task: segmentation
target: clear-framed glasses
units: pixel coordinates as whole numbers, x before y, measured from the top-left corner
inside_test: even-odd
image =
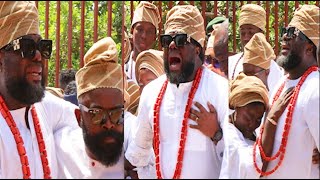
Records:
[[[114,124],[117,125],[123,124],[124,120],[124,108],[123,106],[119,106],[108,110],[97,108],[89,108],[83,105],[84,104],[79,104],[79,106],[80,110],[81,110],[90,114],[91,114],[93,124],[97,125],[99,124],[103,124],[106,122],[107,118]]]
[[[6,51],[12,51],[10,50],[16,51],[20,51],[22,59],[23,58],[33,59],[36,53],[36,50],[39,50],[41,54],[44,59],[50,59],[52,51],[52,40],[45,40],[43,39],[38,42],[35,42],[33,39],[24,37],[21,37],[12,41],[1,49],[3,49]]]

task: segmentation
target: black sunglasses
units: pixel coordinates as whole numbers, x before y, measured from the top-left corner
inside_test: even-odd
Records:
[[[81,110],[88,113],[92,115],[92,119],[93,124],[97,125],[99,124],[101,125],[105,123],[108,117],[112,124],[118,125],[123,124],[124,120],[124,108],[123,106],[119,107],[114,108],[116,109],[109,110],[105,110],[97,108],[89,108],[81,104],[79,104],[79,106],[80,110]]]
[[[171,42],[174,41],[174,42],[177,47],[181,47],[189,43],[191,43],[192,38],[190,37],[186,34],[176,34],[176,35],[172,37],[173,36],[166,34],[162,34],[164,35],[160,35],[160,41],[163,48],[168,48]]]
[[[298,29],[294,27],[282,27],[280,35],[281,37],[279,38],[282,38],[286,33],[286,37],[290,39],[292,39],[298,36],[299,37],[303,40],[306,41],[310,41],[309,38],[308,38]]]
[[[50,59],[52,51],[52,40],[40,40],[40,41],[36,43],[33,39],[23,37],[16,39],[11,42],[2,48],[3,49],[7,51],[12,51],[10,50],[17,51],[19,50],[21,53],[22,58],[26,58],[33,59],[36,53],[36,50],[39,50],[41,54],[44,59]]]

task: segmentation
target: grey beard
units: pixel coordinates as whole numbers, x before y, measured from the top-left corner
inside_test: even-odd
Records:
[[[187,62],[184,64],[182,64],[182,68],[181,73],[170,72],[169,68],[169,64],[168,61],[164,61],[164,69],[167,76],[167,77],[171,83],[176,84],[184,83],[188,81],[188,78],[192,75],[194,70],[195,64],[194,62]]]
[[[285,71],[289,71],[295,68],[301,63],[302,59],[298,54],[293,51],[291,51],[287,56],[281,55],[276,59],[278,60],[276,60],[279,65],[279,66],[283,67]]]

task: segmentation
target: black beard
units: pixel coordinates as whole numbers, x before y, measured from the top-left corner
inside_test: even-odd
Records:
[[[88,131],[85,125],[83,123],[82,127],[84,140],[85,144],[88,149],[95,157],[95,159],[107,167],[109,167],[115,165],[119,160],[122,154],[124,137],[123,138],[123,133],[120,133],[113,130],[107,130],[103,132],[96,135],[89,135]],[[104,143],[104,139],[107,137],[111,137],[115,138],[115,143],[107,143],[109,144]]]
[[[167,77],[171,83],[178,84],[187,82],[189,77],[193,74],[195,65],[196,64],[192,61],[183,62],[181,68],[182,68],[181,71],[183,73],[180,73],[170,72],[168,60],[165,60],[164,63],[164,69],[167,76]]]
[[[21,78],[12,77],[9,72],[5,72],[5,81],[6,87],[10,96],[11,96],[15,99],[23,104],[30,105],[31,105],[37,102],[40,102],[44,96],[45,92],[45,78],[43,74],[42,76],[41,85],[34,85],[29,83],[25,77]]]
[[[279,65],[284,68],[284,70],[288,72],[289,71],[295,68],[301,63],[302,59],[300,55],[296,53],[296,51],[295,50],[291,50],[291,51],[287,56],[281,55],[276,59],[278,60],[276,60]]]

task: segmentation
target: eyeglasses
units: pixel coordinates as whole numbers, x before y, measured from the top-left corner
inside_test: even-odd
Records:
[[[166,34],[162,34],[164,35],[160,35],[160,41],[163,48],[168,48],[171,42],[174,41],[174,42],[177,47],[181,47],[187,44],[192,42],[193,41],[191,40],[196,41],[194,40],[186,34],[176,34],[176,35],[172,37],[173,36]]]
[[[124,115],[123,110],[124,112],[124,108],[123,106],[114,108],[115,109],[109,110],[105,110],[97,108],[88,108],[85,106],[81,104],[79,104],[79,106],[80,110],[81,110],[88,113],[92,115],[92,120],[93,124],[97,125],[99,124],[101,125],[105,123],[107,118],[111,121],[112,124],[118,125],[123,124],[124,120]]]
[[[16,39],[11,42],[2,48],[3,49],[7,51],[14,50],[12,51],[16,51],[20,50],[22,59],[23,58],[26,58],[33,59],[36,53],[36,50],[39,50],[41,54],[44,59],[50,59],[52,51],[52,40],[41,40],[38,42],[37,43],[32,39],[24,37],[22,37],[17,39]]]
[[[286,37],[290,39],[292,39],[298,36],[299,37],[303,40],[306,41],[310,41],[300,30],[294,27],[283,27],[281,30],[281,39],[284,35],[285,33],[286,35]]]

